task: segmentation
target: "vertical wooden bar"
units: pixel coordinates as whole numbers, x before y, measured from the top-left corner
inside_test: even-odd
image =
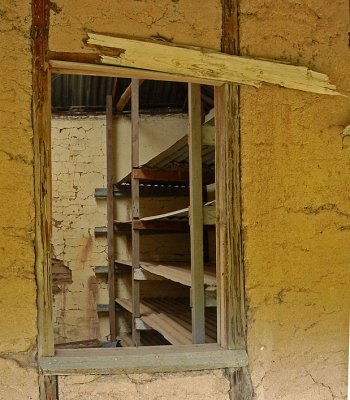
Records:
[[[109,301],[109,315],[110,337],[110,341],[116,341],[116,324],[115,301],[115,274],[114,259],[115,255],[114,246],[114,199],[113,194],[114,172],[114,154],[113,150],[114,146],[113,133],[113,100],[110,94],[106,99],[106,147],[107,169],[107,236],[108,258],[108,279]]]
[[[204,281],[203,242],[203,211],[202,188],[202,163],[201,148],[202,144],[201,135],[201,92],[200,85],[189,83],[188,89],[189,107],[189,166],[190,188],[190,226],[191,248],[191,264],[192,310],[192,339],[193,343],[205,343]]]
[[[233,348],[234,345],[233,338],[234,329],[232,316],[234,311],[233,302],[234,294],[233,280],[232,247],[233,240],[232,233],[229,229],[233,222],[233,199],[229,197],[233,196],[232,187],[232,180],[228,175],[232,175],[233,170],[229,171],[229,167],[232,167],[231,160],[228,159],[230,150],[227,141],[232,142],[233,131],[229,131],[230,119],[230,113],[233,102],[229,106],[227,103],[229,99],[228,88],[228,84],[214,89],[215,103],[216,148],[216,199],[217,221],[216,231],[217,243],[217,289],[218,297],[217,302],[219,314],[218,325],[218,331],[220,343],[224,348]]]
[[[37,320],[38,330],[38,356],[54,356],[54,339],[52,319],[52,278],[51,247],[50,242],[52,231],[52,221],[51,148],[51,76],[48,66],[47,54],[50,10],[50,0],[34,0],[31,2],[32,8],[32,22],[31,33],[33,57],[33,87],[32,110],[34,161],[35,238],[35,267],[37,290],[37,302],[38,316]],[[38,382],[40,395],[40,400],[57,400],[57,380],[56,376],[46,377],[40,373]]]
[[[140,343],[140,333],[136,328],[135,319],[140,317],[140,282],[134,279],[134,274],[140,265],[140,235],[139,230],[134,229],[134,221],[139,219],[140,216],[139,211],[139,179],[134,179],[132,173],[131,187],[132,201],[132,220],[133,222],[132,233],[132,307],[133,315],[132,334],[134,345],[139,347]],[[139,79],[132,79],[131,88],[131,123],[132,129],[131,152],[131,163],[132,169],[139,167]]]
[[[218,220],[217,239],[218,246],[217,261],[222,269],[219,274],[220,278],[221,308],[223,315],[221,315],[221,344],[229,349],[237,347],[241,348],[245,346],[245,336],[246,322],[244,298],[244,274],[241,217],[241,170],[239,100],[239,86],[232,84],[226,84],[215,89],[216,155],[216,182],[217,216]],[[231,54],[239,54],[238,0],[222,0],[223,11],[222,20],[222,51]]]
[[[222,347],[231,348],[246,348],[246,327],[244,265],[241,213],[241,185],[240,120],[240,90],[237,85],[227,84],[215,90],[215,122],[217,127],[216,132],[216,156],[217,246],[218,281],[220,297],[220,339]],[[222,0],[222,31],[221,50],[226,53],[239,55],[239,0]],[[226,371],[230,382],[230,400],[246,400],[252,398],[253,392],[250,374],[246,367]]]
[[[226,244],[225,229],[225,220],[222,210],[225,210],[226,205],[224,199],[224,183],[226,178],[225,173],[225,119],[223,113],[225,90],[221,87],[214,87],[214,100],[215,122],[215,188],[216,210],[216,276],[217,298],[217,342],[225,348],[227,340],[225,330],[226,322],[222,321],[226,316],[226,311],[222,304],[223,289],[222,284],[222,277],[225,273],[227,264],[225,248]]]
[[[215,101],[216,149],[216,199],[217,221],[216,231],[217,239],[217,305],[219,313],[218,326],[218,334],[221,346],[229,349],[246,348],[246,320],[244,296],[244,272],[241,219],[240,150],[240,140],[238,120],[238,104],[237,87],[231,83],[214,89]],[[231,384],[230,395],[230,400],[241,400],[250,399],[252,395],[252,387],[248,368],[229,369],[226,373]]]

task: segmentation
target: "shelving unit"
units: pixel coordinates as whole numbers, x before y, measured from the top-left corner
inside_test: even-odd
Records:
[[[145,324],[142,330],[154,330],[158,332],[170,343],[174,345],[187,345],[192,343],[191,309],[187,298],[151,298],[147,299],[143,299],[140,304],[141,321]],[[207,308],[206,313],[205,330],[207,333],[205,336],[206,343],[216,343],[216,312],[215,308]],[[116,302],[127,311],[132,312],[132,302],[128,299],[117,299]]]
[[[107,170],[107,190],[100,188],[95,189],[95,199],[107,199],[108,216],[108,227],[95,227],[95,235],[107,235],[109,267],[96,267],[95,272],[101,275],[108,273],[111,340],[115,340],[115,312],[122,310],[131,316],[132,335],[125,338],[125,345],[169,344],[214,343],[216,339],[217,318],[216,313],[216,274],[215,265],[205,264],[204,259],[207,252],[207,232],[215,229],[216,217],[215,200],[207,201],[206,186],[215,184],[215,149],[214,128],[211,124],[212,118],[208,117],[209,124],[202,126],[201,102],[201,91],[199,85],[189,84],[189,133],[145,163],[140,165],[139,150],[139,81],[132,78],[131,89],[131,171],[119,181],[112,180],[113,174]],[[141,260],[141,240],[144,235],[170,235],[175,233],[185,234],[190,237],[191,258],[186,262]],[[148,216],[141,216],[140,209],[142,197],[188,197],[189,206],[176,210]],[[188,297],[142,296],[141,285],[145,281],[158,286],[162,282],[168,282],[188,288]],[[132,251],[130,260],[115,260],[115,252],[114,245],[115,235],[131,236]],[[122,197],[131,198],[131,220],[114,220],[113,203]],[[119,298],[115,292],[115,277],[122,273],[130,276],[132,290],[131,298]],[[111,124],[107,122],[107,140]],[[112,113],[107,112],[107,116],[112,122]],[[106,157],[112,157],[111,150]]]

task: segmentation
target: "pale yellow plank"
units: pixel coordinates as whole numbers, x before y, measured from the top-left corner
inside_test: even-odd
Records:
[[[305,67],[279,63],[273,60],[269,61],[225,54],[206,49],[151,42],[126,38],[113,37],[94,33],[88,33],[88,44],[126,50],[117,57],[101,55],[101,61],[105,64],[122,66],[134,68],[206,79],[211,78],[219,81],[250,85],[258,87],[263,83],[267,83],[308,92],[332,95],[338,95],[335,86],[330,83],[327,75],[313,71]]]

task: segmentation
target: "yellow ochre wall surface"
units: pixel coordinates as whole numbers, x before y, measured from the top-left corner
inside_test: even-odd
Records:
[[[0,372],[0,399],[12,399],[25,400],[38,398],[38,387],[36,370],[34,361],[37,331],[36,288],[34,269],[34,192],[33,169],[33,136],[31,114],[32,88],[32,61],[30,36],[31,22],[31,5],[29,1],[14,1],[0,0],[0,162],[0,189],[1,193],[0,210]]]
[[[258,399],[345,399],[347,390],[348,323],[350,304],[350,202],[349,187],[350,165],[350,138],[342,136],[342,131],[350,122],[350,98],[320,96],[274,87],[265,87],[260,90],[244,87],[241,91],[241,124],[244,245],[248,315],[248,352],[253,384]],[[270,58],[306,66],[329,75],[330,79],[344,95],[350,96],[349,3],[345,0],[338,0],[331,3],[319,0],[300,2],[241,0],[240,5],[240,43],[242,55]]]
[[[350,139],[340,134],[350,122],[350,103],[347,98],[318,96],[284,89],[265,86],[261,89],[241,88],[241,121],[244,252],[248,317],[248,355],[256,399],[262,400],[323,399],[346,399],[346,391],[349,296],[349,262],[350,208],[348,188]],[[29,0],[0,0],[0,42],[1,52],[0,85],[0,126],[1,188],[0,225],[1,229],[0,312],[0,399],[39,399],[35,360],[36,333],[36,292],[34,270],[34,243],[33,154],[31,110],[32,95],[31,4]],[[323,1],[240,0],[240,46],[242,55],[271,58],[307,66],[327,74],[342,93],[349,95],[349,5],[347,0]],[[219,49],[221,36],[221,5],[219,0],[190,1],[152,0],[137,1],[59,0],[52,4],[49,47],[52,52],[91,52],[82,44],[88,30],[145,37],[162,36],[179,43]],[[228,399],[228,382],[222,371],[145,375],[59,378],[60,398],[117,399]]]

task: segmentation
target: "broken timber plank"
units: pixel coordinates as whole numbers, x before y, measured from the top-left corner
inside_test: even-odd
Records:
[[[176,46],[171,44],[157,43],[147,41],[115,37],[93,33],[88,33],[87,44],[125,50],[120,56],[112,57],[101,54],[101,62],[105,64],[162,72],[206,79],[211,78],[218,81],[249,85],[259,87],[262,83],[266,83],[308,92],[331,95],[339,95],[334,85],[330,84],[328,76],[311,70],[306,67],[284,64],[277,62],[231,55],[197,47]]]

